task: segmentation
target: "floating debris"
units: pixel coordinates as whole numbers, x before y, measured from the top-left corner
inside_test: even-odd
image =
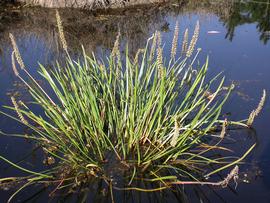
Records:
[[[213,30],[211,31],[206,32],[209,34],[220,34],[222,32]]]

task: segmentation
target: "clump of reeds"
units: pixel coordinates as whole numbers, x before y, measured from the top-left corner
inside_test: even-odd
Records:
[[[202,184],[196,180],[198,168],[208,170],[208,176],[232,166],[243,160],[246,155],[253,149],[254,145],[240,158],[228,163],[207,156],[207,152],[215,150],[220,141],[213,146],[207,145],[205,137],[210,137],[214,133],[213,129],[219,129],[222,122],[221,141],[224,137],[229,124],[247,127],[244,123],[235,121],[219,120],[223,106],[230,94],[232,87],[220,100],[216,96],[223,90],[224,77],[219,82],[216,77],[208,82],[205,81],[208,64],[208,58],[201,68],[193,69],[192,63],[196,60],[198,53],[191,59],[198,38],[199,28],[198,22],[192,39],[187,49],[187,30],[184,39],[183,58],[177,58],[176,47],[177,43],[178,27],[176,27],[169,62],[164,59],[160,32],[156,32],[154,36],[148,40],[144,49],[140,49],[134,60],[129,57],[129,49],[122,57],[119,48],[119,34],[116,41],[110,57],[99,61],[93,56],[89,56],[82,49],[82,56],[77,60],[72,59],[69,54],[58,11],[56,16],[62,44],[67,55],[64,67],[58,63],[52,71],[40,64],[40,71],[45,80],[50,86],[57,98],[53,101],[46,90],[42,88],[30,74],[24,65],[13,35],[10,35],[13,48],[12,61],[14,73],[27,85],[35,104],[41,106],[45,113],[43,117],[33,111],[25,103],[20,110],[14,98],[12,100],[14,107],[7,107],[17,112],[19,119],[5,113],[1,113],[17,120],[29,128],[30,133],[27,137],[34,140],[43,148],[47,158],[44,162],[51,166],[49,170],[42,172],[33,172],[19,166],[0,156],[1,159],[30,174],[23,180],[27,183],[21,187],[23,188],[37,182],[58,183],[57,188],[78,185],[94,178],[99,178],[112,187],[114,179],[106,172],[107,164],[113,162],[124,172],[123,177],[126,189],[134,189],[145,191],[145,189],[132,186],[136,177],[157,184],[158,188],[149,191],[154,191],[167,188],[173,183],[186,183],[181,180],[184,174],[188,178]],[[26,74],[26,79],[21,77],[16,67],[15,59]],[[236,168],[233,174],[226,178],[220,185],[227,185],[230,179],[237,176]],[[254,115],[258,115],[265,99],[265,93]],[[206,97],[205,93],[216,87],[210,99]],[[209,164],[218,166],[215,170],[209,169]],[[121,56],[125,61],[124,65],[120,64]],[[147,178],[141,176],[141,172],[147,173]],[[209,147],[201,148],[204,144]],[[6,179],[0,179],[0,183]]]

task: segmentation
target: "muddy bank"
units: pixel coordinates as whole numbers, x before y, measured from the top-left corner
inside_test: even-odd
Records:
[[[28,4],[50,8],[84,8],[88,9],[107,8],[118,8],[129,7],[148,4],[166,2],[170,0],[17,0],[17,1]]]
[[[244,13],[255,14],[249,16],[258,16],[267,14],[262,8],[253,10],[244,6],[241,10],[238,4],[231,0],[229,1],[225,0],[217,2],[206,0],[183,0],[178,3],[156,4],[149,6],[143,6],[130,9],[113,9],[92,11],[79,9],[71,9],[67,8],[59,9],[70,50],[81,50],[81,43],[89,53],[102,49],[107,50],[112,48],[119,29],[120,31],[122,40],[129,42],[131,51],[134,55],[138,49],[144,47],[149,34],[156,30],[160,30],[164,32],[169,32],[172,27],[166,17],[167,16],[187,15],[191,13],[217,15],[227,29],[228,32],[226,36],[231,40],[234,35],[234,31],[237,26],[246,22],[256,22],[259,33],[261,33],[261,40],[266,43],[269,38],[266,31],[270,29],[267,18],[260,18],[264,20],[258,21],[254,17],[250,20]],[[13,33],[18,40],[29,38],[38,40],[39,43],[44,43],[49,50],[58,52],[58,40],[54,9],[35,7],[11,7],[4,9],[0,9],[0,56],[2,50],[9,46],[9,41],[8,34]],[[183,29],[181,34],[183,36]]]
[[[120,30],[122,40],[129,42],[131,54],[135,54],[138,49],[145,46],[145,42],[149,36],[149,33],[153,33],[156,29],[165,32],[170,32],[170,25],[165,15],[176,16],[180,13],[199,12],[208,13],[223,11],[221,16],[226,16],[225,9],[221,9],[224,5],[223,3],[215,4],[205,2],[203,3],[197,0],[190,1],[182,0],[177,3],[157,4],[149,6],[137,6],[131,9],[124,8],[120,9],[96,10],[97,11],[65,8],[59,10],[62,19],[65,32],[68,43],[69,49],[76,51],[81,49],[82,43],[88,53],[95,52],[100,49],[107,50],[112,48],[119,30]],[[59,46],[54,9],[35,7],[11,7],[6,9],[0,15],[1,20],[0,23],[0,50],[10,46],[9,41],[8,34],[13,33],[20,44],[20,39],[37,40],[38,43],[44,44],[50,52],[58,53]],[[196,9],[193,7],[196,3]]]
[[[120,30],[122,38],[130,42],[131,46],[136,49],[144,46],[144,43],[148,37],[148,33],[154,32],[154,30],[159,29],[167,24],[163,17],[169,10],[165,9],[154,8],[145,13],[144,10],[138,9],[131,11],[119,11],[116,13],[107,13],[105,14],[95,13],[85,10],[62,9],[59,11],[61,15],[68,44],[70,49],[75,50],[80,49],[82,44],[84,44],[86,49],[89,52],[95,51],[98,47],[107,49],[112,47],[117,36],[118,30]],[[15,10],[11,11],[4,16],[5,23],[0,23],[0,48],[8,47],[7,46],[9,42],[8,34],[13,33],[16,38],[29,38],[32,36],[45,43],[50,50],[56,50],[58,47],[58,40],[55,16],[55,10],[43,8],[25,8],[19,11]]]

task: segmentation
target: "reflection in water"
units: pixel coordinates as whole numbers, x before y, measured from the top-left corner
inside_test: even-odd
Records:
[[[62,17],[67,39],[69,46],[72,50],[76,50],[81,49],[81,44],[83,44],[88,52],[95,52],[99,49],[110,49],[113,45],[119,30],[120,30],[122,37],[129,42],[130,48],[131,46],[134,54],[138,48],[143,47],[148,37],[148,34],[161,27],[166,23],[164,17],[166,13],[165,11],[161,11],[157,8],[153,8],[144,13],[141,9],[129,11],[122,11],[118,13],[96,15],[89,11],[84,11],[68,9],[59,10]],[[13,33],[19,41],[27,36],[28,39],[30,35],[35,35],[38,40],[45,43],[50,51],[58,51],[58,42],[57,31],[55,19],[55,11],[51,9],[32,8],[34,9],[24,9],[19,13],[19,17],[14,17],[11,13],[9,16],[6,24],[2,28],[2,34],[0,37],[0,48],[7,47],[8,37],[9,32]]]
[[[48,194],[50,198],[50,202],[79,202],[77,203],[85,202],[94,203],[98,202],[102,203],[113,202],[121,202],[138,203],[136,202],[159,203],[169,202],[176,203],[203,202],[215,203],[218,202],[226,202],[226,198],[219,192],[222,190],[214,187],[206,186],[193,186],[173,187],[169,190],[165,190],[153,192],[142,192],[134,190],[115,190],[111,191],[109,186],[100,181],[93,181],[86,185],[85,185],[77,189],[71,189],[67,190],[63,189],[60,191],[54,189],[60,184],[55,184],[54,186],[46,187],[40,187],[36,188],[32,187],[28,192],[23,191],[18,195],[17,199],[21,200],[21,202],[47,202]],[[235,195],[238,195],[234,187],[230,187],[226,189],[226,190]],[[139,185],[145,187],[145,188],[153,186],[153,184],[143,182]],[[210,199],[209,194],[212,194]]]
[[[112,47],[117,35],[119,29],[124,40],[128,41],[133,53],[139,48],[144,47],[145,42],[149,36],[149,33],[153,33],[156,29],[164,31],[168,31],[169,24],[165,16],[174,16],[197,12],[198,14],[209,13],[215,13],[225,25],[228,31],[226,36],[232,41],[236,27],[245,23],[256,23],[260,35],[260,39],[266,44],[270,36],[270,9],[269,0],[261,0],[261,3],[241,3],[231,0],[211,1],[205,0],[201,1],[191,0],[185,0],[178,4],[169,4],[162,6],[153,6],[146,9],[140,8],[136,8],[129,10],[106,11],[105,13],[95,13],[85,10],[61,9],[60,12],[63,17],[64,25],[70,48],[74,50],[80,49],[81,44],[85,45],[88,52],[95,52],[99,49],[109,49]],[[34,35],[39,39],[45,43],[50,52],[54,51],[58,53],[57,38],[56,26],[53,9],[35,8],[28,8],[19,10],[17,8],[7,12],[0,11],[1,22],[0,20],[0,54],[7,45],[8,37],[8,33],[12,32],[19,40],[25,36]]]
[[[226,18],[222,19],[228,31],[227,35],[225,36],[227,37],[231,40],[233,39],[235,28],[241,25],[248,23],[256,23],[256,26],[260,34],[260,40],[265,44],[267,43],[270,38],[270,0],[259,0],[259,1],[251,3],[243,2],[239,3],[237,2],[233,3],[228,18]]]
[[[189,202],[187,197],[184,193],[184,189],[176,188],[171,191],[147,192],[147,193],[135,191],[127,191],[115,190],[112,192],[108,186],[101,181],[96,181],[88,184],[88,186],[84,186],[78,190],[68,190],[60,192],[52,190],[55,188],[50,188],[50,196],[52,202],[94,202],[92,203],[98,202],[102,203],[113,202],[147,202],[151,203],[166,202],[180,202],[184,203]],[[48,192],[49,188],[38,188],[26,197],[22,197],[23,202],[42,201],[42,196]],[[202,195],[200,190],[196,188],[193,189],[197,191],[198,198]]]
[[[215,13],[219,17],[221,22],[223,22],[227,30],[226,38],[232,41],[235,33],[235,29],[239,26],[244,24],[248,24],[255,23],[257,28],[260,35],[260,39],[265,45],[270,38],[270,0],[245,1],[225,0],[219,0],[209,1],[205,0],[201,1],[191,0],[189,1],[185,1],[185,5],[184,10],[189,10],[189,7],[191,11],[197,10],[198,12],[202,11],[210,13]]]

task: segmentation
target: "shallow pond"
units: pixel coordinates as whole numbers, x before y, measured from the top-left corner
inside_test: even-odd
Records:
[[[112,11],[103,13],[68,9],[60,10],[69,46],[75,53],[80,47],[80,43],[85,45],[87,52],[94,52],[101,56],[106,54],[112,47],[118,31],[120,29],[123,41],[127,41],[133,55],[138,48],[143,48],[146,41],[156,29],[162,31],[163,41],[165,45],[164,53],[169,55],[175,24],[179,22],[181,39],[186,28],[189,28],[191,34],[197,20],[199,20],[201,29],[198,44],[202,49],[202,53],[199,58],[201,65],[209,55],[210,63],[209,77],[222,71],[226,77],[227,84],[234,82],[236,88],[225,108],[225,113],[235,120],[248,117],[251,110],[255,108],[264,88],[270,95],[270,0],[240,2],[227,0],[214,1],[183,1],[179,4],[156,5],[146,8],[140,7],[129,10]],[[116,194],[116,202],[239,202],[270,202],[270,128],[269,124],[270,112],[270,103],[268,99],[262,113],[255,122],[254,129],[249,131],[245,130],[234,132],[230,135],[237,141],[229,143],[239,157],[252,143],[257,142],[256,147],[246,160],[246,164],[240,166],[241,180],[237,188],[229,187],[224,189],[218,188],[185,186],[186,194],[180,197],[171,193],[163,194],[162,198],[153,194],[132,194],[126,195]],[[17,39],[19,47],[25,62],[31,73],[37,77],[38,62],[48,65],[61,54],[59,49],[53,9],[31,8],[16,8],[0,9],[0,110],[3,111],[3,105],[11,105],[10,94],[20,95],[22,99],[29,100],[24,88],[15,77],[12,71],[10,57],[11,49],[7,33],[13,33]],[[43,168],[41,152],[26,140],[1,136],[0,149],[0,154],[21,165],[36,171]],[[23,192],[16,198],[15,202],[47,202],[49,191],[33,188]],[[13,121],[0,114],[0,130],[11,134],[25,130]],[[97,187],[90,191],[86,190],[89,202],[107,202],[111,200],[102,196],[102,190]],[[24,174],[1,161],[0,168],[0,177]],[[0,191],[0,202],[6,202],[13,190]],[[54,197],[52,201],[73,202],[80,201],[73,196],[68,198]]]

